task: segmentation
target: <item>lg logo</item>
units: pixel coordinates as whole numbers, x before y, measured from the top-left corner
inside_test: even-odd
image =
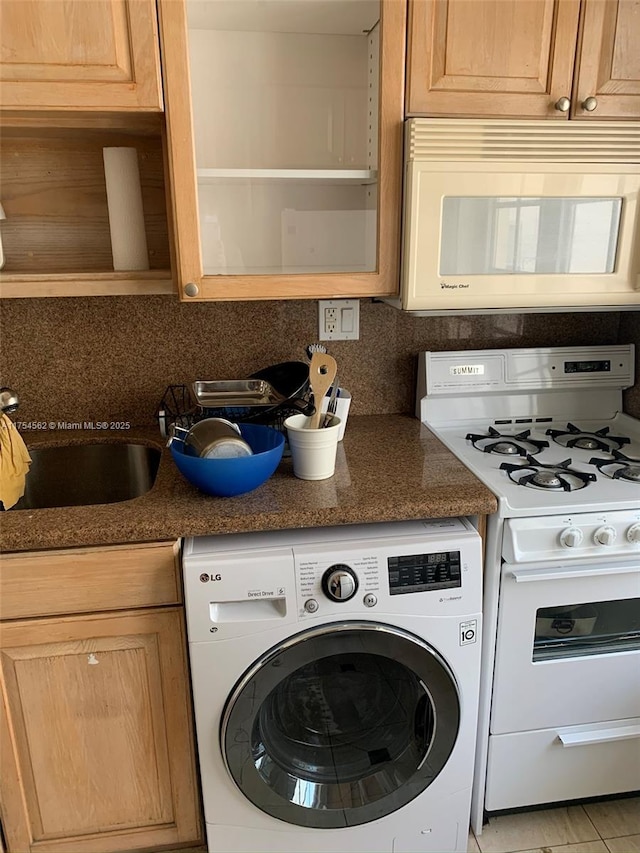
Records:
[[[206,573],[202,573],[199,578],[201,582],[205,583],[209,581],[220,581],[222,578],[221,574],[210,575]]]

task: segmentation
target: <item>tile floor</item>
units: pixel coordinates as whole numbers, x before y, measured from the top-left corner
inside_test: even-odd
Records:
[[[493,817],[477,839],[470,832],[468,853],[546,853],[640,853],[640,797],[635,797]]]
[[[588,804],[493,817],[477,840],[471,832],[469,836],[468,853],[640,853],[640,797],[634,797]],[[165,853],[206,853],[206,846],[200,846],[186,851],[165,851]]]

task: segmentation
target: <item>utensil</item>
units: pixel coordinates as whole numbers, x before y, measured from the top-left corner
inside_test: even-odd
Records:
[[[340,420],[341,424],[338,438],[339,442],[343,440],[346,428],[351,401],[351,393],[343,387],[339,386],[334,402],[335,406],[335,414]],[[321,409],[323,413],[325,429],[327,425],[327,415],[331,394],[322,401]]]
[[[312,390],[315,409],[309,420],[309,428],[314,429],[320,428],[322,418],[321,405],[324,397],[334,381],[337,373],[337,364],[334,358],[326,353],[313,352],[309,368],[309,380]]]
[[[326,428],[331,424],[332,415],[336,415],[337,405],[337,399],[339,395],[339,384],[337,374],[332,384],[327,407],[322,423],[322,428]]]
[[[308,345],[305,349],[307,356],[310,361],[314,352],[326,353],[328,348],[323,344],[317,343],[313,343]]]

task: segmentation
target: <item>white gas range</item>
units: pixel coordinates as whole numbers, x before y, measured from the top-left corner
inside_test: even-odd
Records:
[[[486,542],[482,686],[472,823],[478,834],[487,812],[640,789],[640,421],[622,413],[622,390],[634,384],[634,346],[619,346],[420,353],[416,409],[418,417],[497,495],[499,509],[488,521]]]

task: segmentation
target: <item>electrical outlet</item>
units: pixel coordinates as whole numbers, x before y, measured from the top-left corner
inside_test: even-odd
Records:
[[[328,335],[335,335],[338,331],[338,309],[335,307],[326,307],[324,310],[324,326],[320,325]]]
[[[359,300],[319,300],[318,304],[319,332],[319,340],[359,340]]]

